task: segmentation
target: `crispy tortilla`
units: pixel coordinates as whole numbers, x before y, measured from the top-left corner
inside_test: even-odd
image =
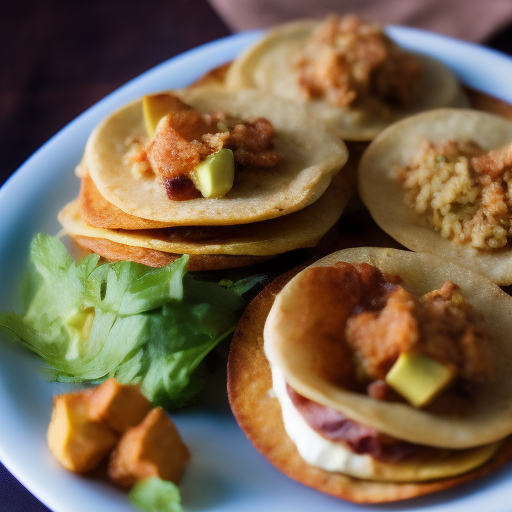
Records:
[[[417,55],[424,68],[417,90],[416,98],[410,107],[399,109],[392,109],[390,114],[385,116],[377,116],[359,109],[333,106],[322,100],[306,100],[297,82],[295,68],[296,58],[314,29],[319,25],[319,21],[307,20],[284,24],[268,32],[265,36],[244,52],[233,62],[226,76],[226,86],[233,90],[241,88],[255,88],[306,104],[312,113],[327,122],[341,138],[348,140],[371,140],[384,128],[402,118],[427,109],[449,106],[464,101],[455,75],[438,61],[423,55]]]
[[[493,113],[512,120],[512,105],[504,101],[479,91],[465,87],[465,92],[470,104],[469,107],[488,112]]]
[[[273,389],[280,403],[285,429],[288,435],[294,442],[302,458],[310,464],[330,472],[337,472],[366,480],[398,482],[420,482],[452,477],[468,472],[482,465],[495,455],[502,444],[501,441],[465,450],[451,450],[431,448],[427,449],[423,448],[416,456],[397,462],[387,462],[376,459],[369,454],[357,454],[341,442],[330,441],[310,427],[302,415],[294,406],[286,390],[286,383],[279,369],[275,365],[272,369]]]
[[[173,225],[226,225],[241,224],[265,220],[289,214],[311,204],[323,194],[333,177],[347,160],[348,154],[346,147],[321,121],[311,118],[306,111],[294,103],[253,90],[238,91],[231,94],[221,87],[208,86],[173,92],[200,112],[222,111],[241,118],[264,117],[270,120],[276,130],[275,148],[284,158],[276,167],[267,169],[251,168],[241,169],[236,173],[233,188],[220,199],[201,198],[185,201],[170,201],[159,177],[150,172],[136,180],[125,157],[129,150],[129,141],[135,139],[146,141],[141,102],[137,101],[119,110],[103,121],[90,136],[85,150],[85,160],[89,173],[100,193],[105,199],[130,215]]]
[[[102,228],[113,229],[137,230],[144,229],[155,229],[168,227],[167,223],[143,219],[126,213],[107,201],[99,192],[92,179],[87,174],[82,177],[78,199],[80,211],[83,219],[89,225]]]
[[[281,276],[270,284],[249,304],[237,326],[231,345],[228,366],[228,392],[231,407],[238,423],[254,446],[278,469],[291,478],[325,493],[357,503],[380,503],[407,499],[443,490],[481,477],[500,467],[512,458],[512,440],[506,440],[494,458],[481,467],[463,475],[446,479],[419,483],[393,483],[362,480],[337,473],[332,473],[307,464],[300,456],[293,442],[287,435],[284,429],[279,402],[270,392],[272,387],[272,379],[270,367],[263,351],[263,330],[266,319],[277,294],[300,269],[296,269]]]
[[[77,235],[69,236],[81,247],[89,250],[99,255],[109,261],[132,261],[153,267],[162,267],[171,263],[183,255],[121,244],[104,239],[87,237]],[[245,256],[214,254],[215,255],[201,254],[196,255],[190,255],[187,265],[188,271],[203,271],[227,269],[261,263],[271,258],[263,256]]]
[[[434,414],[403,403],[392,403],[375,400],[366,395],[348,391],[323,377],[319,369],[326,370],[337,358],[327,353],[322,354],[299,333],[306,328],[302,314],[307,302],[301,286],[301,274],[293,279],[282,291],[276,300],[265,325],[265,352],[271,364],[279,368],[288,384],[300,394],[316,402],[335,408],[349,418],[373,427],[378,431],[399,439],[428,446],[452,449],[466,449],[498,441],[512,433],[512,377],[510,371],[512,364],[512,298],[493,283],[479,274],[467,270],[437,256],[392,249],[359,248],[340,251],[318,261],[312,266],[329,266],[338,261],[365,262],[375,266],[387,274],[400,276],[405,289],[418,296],[439,288],[447,279],[457,284],[466,300],[483,314],[485,328],[493,341],[497,355],[493,372],[493,381],[482,386],[475,398],[472,410],[464,416]]]
[[[76,200],[69,204],[59,213],[59,220],[68,234],[104,239],[121,244],[166,252],[184,254],[210,254],[269,256],[300,248],[314,247],[320,239],[338,220],[353,191],[351,176],[340,173],[334,177],[327,190],[316,202],[302,210],[286,216],[249,225],[174,227],[161,229],[127,230],[101,228],[89,225],[81,215],[82,210]],[[107,214],[107,218],[119,218],[114,209],[112,217]],[[111,208],[107,207],[102,211],[106,213]]]
[[[190,87],[202,87],[206,85],[224,85],[226,77],[227,72],[232,62],[227,62],[207,72],[194,82]]]
[[[401,244],[412,250],[426,252],[442,256],[455,262],[460,265],[480,273],[501,285],[512,284],[512,248],[508,246],[499,250],[487,251],[456,243],[442,237],[428,222],[426,218],[419,215],[404,202],[404,191],[399,183],[392,178],[391,173],[393,168],[406,165],[417,151],[421,140],[426,139],[438,144],[447,140],[461,141],[472,140],[478,143],[485,151],[508,144],[512,139],[512,122],[496,115],[473,110],[439,109],[406,119],[390,127],[376,138],[361,157],[358,173],[358,187],[361,198],[378,225]]]

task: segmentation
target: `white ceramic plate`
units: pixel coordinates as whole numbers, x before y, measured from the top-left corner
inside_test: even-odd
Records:
[[[316,512],[377,510],[445,512],[507,512],[511,510],[512,469],[510,465],[488,477],[452,490],[405,502],[377,507],[361,507],[326,496],[292,481],[278,472],[251,446],[228,411],[212,408],[181,413],[176,418],[178,426],[193,455],[191,464],[181,487],[185,509],[189,511],[248,512]],[[72,171],[79,161],[88,135],[99,120],[114,109],[145,93],[186,86],[207,71],[234,58],[241,49],[256,39],[260,33],[251,32],[233,36],[211,43],[172,59],[130,82],[83,114],[54,137],[23,165],[0,191],[0,310],[11,310],[17,305],[16,292],[25,262],[31,237],[37,232],[57,233],[60,229],[55,216],[60,208],[77,194],[79,184]],[[62,469],[48,451],[45,438],[52,408],[52,396],[67,389],[64,385],[47,383],[37,370],[40,364],[36,358],[2,343],[0,347],[0,460],[30,491],[55,512],[125,512],[134,510],[123,493],[103,483],[74,475]],[[512,59],[481,47],[417,30],[393,27],[388,32],[404,47],[430,54],[450,66],[467,85],[512,102]]]

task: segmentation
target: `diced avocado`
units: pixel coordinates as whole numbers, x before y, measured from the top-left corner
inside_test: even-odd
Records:
[[[408,352],[403,352],[385,377],[386,382],[390,386],[414,406],[419,407],[426,405],[431,401],[452,382],[456,374],[456,368],[452,365],[443,364],[432,358],[423,354]]]
[[[143,114],[146,130],[150,138],[153,137],[158,123],[161,119],[172,111],[176,104],[176,98],[170,94],[162,93],[163,94],[147,95],[142,98]]]
[[[217,198],[226,194],[233,187],[235,166],[233,154],[231,150],[225,148],[217,152],[212,154],[205,158],[190,174],[190,176],[196,187],[205,198]]]

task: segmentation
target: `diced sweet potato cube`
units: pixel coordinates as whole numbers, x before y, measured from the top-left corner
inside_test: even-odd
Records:
[[[179,482],[190,457],[189,451],[181,439],[176,427],[172,421],[165,413],[162,408],[158,407],[151,410],[141,424],[128,430],[121,438],[110,458],[108,472],[111,479],[116,483],[125,487],[131,487],[139,479],[152,476],[156,476],[175,483]]]
[[[66,394],[55,397],[54,402],[51,421],[48,429],[47,438],[50,450],[60,463],[69,470],[78,473],[84,473],[92,470],[99,465],[103,458],[114,448],[119,436],[107,426],[92,420],[89,415],[89,401],[90,392],[86,391],[80,393]]]
[[[90,404],[90,410],[91,418],[101,421],[108,425],[111,429],[122,434],[132,427],[141,423],[152,407],[150,402],[141,392],[138,386],[134,385],[122,385],[114,379],[109,379],[95,389],[91,395]]]

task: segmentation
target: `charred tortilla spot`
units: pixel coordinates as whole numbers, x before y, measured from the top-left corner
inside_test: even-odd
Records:
[[[194,199],[201,197],[200,192],[195,187],[191,179],[182,175],[177,177],[165,179],[164,183],[169,200],[182,201]]]

